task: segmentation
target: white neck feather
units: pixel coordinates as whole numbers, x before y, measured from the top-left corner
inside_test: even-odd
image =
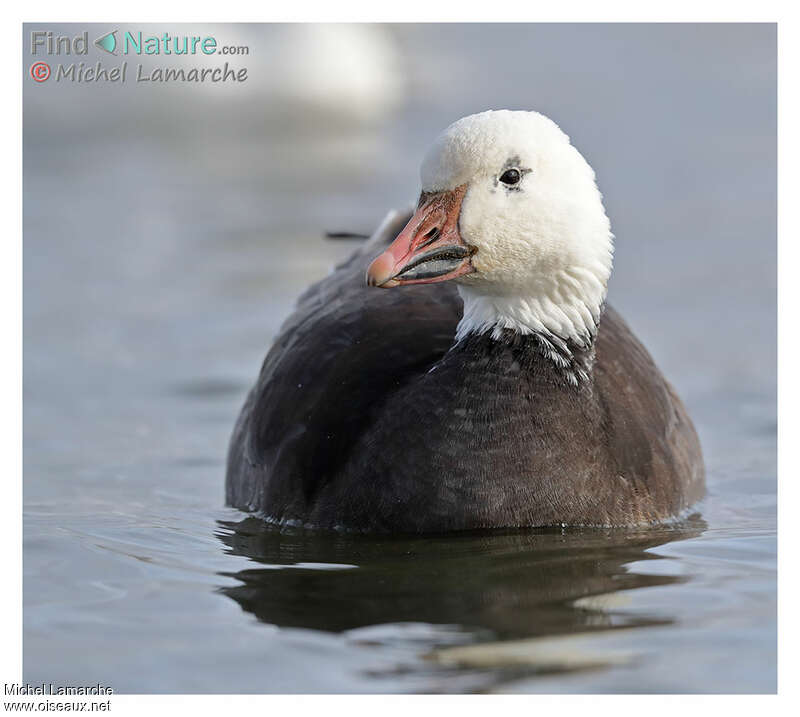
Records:
[[[566,269],[549,277],[538,286],[518,295],[511,295],[487,293],[484,285],[459,284],[458,289],[464,303],[463,316],[457,327],[456,342],[473,333],[480,334],[491,332],[496,339],[504,328],[523,334],[537,333],[572,341],[582,347],[588,347],[592,342],[605,298],[609,268],[598,266],[596,271],[580,268]]]

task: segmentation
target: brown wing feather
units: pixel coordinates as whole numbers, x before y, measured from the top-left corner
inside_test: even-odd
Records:
[[[228,504],[259,510],[268,505],[281,507],[281,515],[303,514],[321,488],[336,476],[358,436],[396,389],[426,370],[450,348],[462,306],[454,286],[417,287],[388,291],[366,290],[364,277],[368,261],[393,239],[411,215],[399,213],[384,224],[374,237],[325,279],[311,286],[299,299],[295,312],[287,319],[265,359],[258,380],[251,391],[234,430],[229,451],[226,490]]]
[[[648,352],[613,308],[607,307],[602,319],[596,343],[595,386],[609,417],[607,432],[610,454],[616,458],[623,479],[631,480],[645,502],[664,507],[661,517],[676,513],[698,500],[704,494],[704,472],[701,448],[693,425],[682,402],[655,364]]]

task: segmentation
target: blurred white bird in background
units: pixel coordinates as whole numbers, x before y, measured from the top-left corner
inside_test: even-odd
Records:
[[[249,54],[245,56],[230,56],[229,62],[248,66],[249,95],[256,94],[265,101],[263,111],[270,115],[303,117],[307,112],[320,113],[330,120],[371,124],[387,117],[402,104],[405,92],[401,60],[396,43],[389,30],[383,26],[363,24],[291,24],[287,25],[241,25],[213,28],[213,33],[224,45],[249,46]],[[212,85],[199,85],[216,97],[222,97]],[[236,88],[228,84],[225,99]]]

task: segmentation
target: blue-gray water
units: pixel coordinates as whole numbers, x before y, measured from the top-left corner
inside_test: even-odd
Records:
[[[286,27],[215,28],[250,44],[248,85],[238,88],[60,86],[24,79],[24,679],[69,684],[105,683],[120,692],[768,692],[776,689],[776,59],[774,26],[394,26],[369,36],[360,70],[378,75],[353,81],[346,67],[311,56],[333,99],[277,98]],[[281,534],[223,505],[225,443],[249,384],[293,299],[351,249],[347,242],[323,242],[323,229],[370,230],[387,210],[417,193],[417,163],[435,133],[463,114],[494,107],[535,108],[555,119],[594,166],[617,239],[610,297],[675,384],[697,424],[707,462],[709,497],[678,526],[635,532],[581,530],[380,540],[293,532]],[[370,62],[369,42],[385,43],[389,56]],[[114,27],[88,27],[92,37]]]

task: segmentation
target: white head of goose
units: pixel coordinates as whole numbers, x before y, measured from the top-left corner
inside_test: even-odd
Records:
[[[392,214],[367,243],[331,275],[306,291],[271,349],[237,422],[228,455],[227,503],[283,524],[362,531],[421,532],[558,525],[627,526],[659,522],[680,514],[704,493],[704,469],[697,435],[680,400],[616,312],[604,304],[612,257],[612,236],[593,171],[554,122],[535,112],[490,111],[461,119],[445,130],[422,161],[422,194],[413,216]],[[368,285],[400,290],[377,292],[362,288],[365,267]]]
[[[422,166],[422,195],[418,211],[392,245],[368,269],[368,284],[383,287],[457,279],[465,313],[459,325],[458,339],[468,334],[509,329],[522,334],[539,333],[587,345],[595,333],[611,269],[612,236],[592,169],[553,121],[535,112],[493,111],[467,117],[451,125],[428,152]]]

